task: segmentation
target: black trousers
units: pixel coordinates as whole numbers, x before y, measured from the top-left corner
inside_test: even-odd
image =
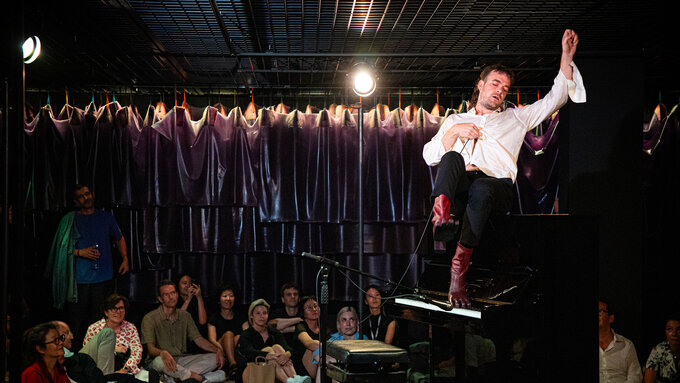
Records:
[[[78,303],[67,303],[66,308],[68,319],[68,324],[74,336],[72,351],[78,350],[82,347],[82,343],[88,326],[103,317],[103,313],[101,310],[101,305],[108,296],[113,293],[114,287],[113,280],[90,284],[77,284],[78,294]]]
[[[497,178],[489,176],[480,171],[466,171],[463,157],[457,152],[448,152],[442,157],[437,170],[437,174],[432,194],[433,199],[443,194],[451,201],[453,214],[461,220],[461,230],[460,243],[467,247],[473,248],[478,246],[484,228],[490,216],[505,214],[510,209],[512,201],[512,180],[508,178]]]

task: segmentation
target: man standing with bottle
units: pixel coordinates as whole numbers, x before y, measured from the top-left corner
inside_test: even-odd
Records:
[[[113,262],[111,244],[115,244],[122,258],[118,271],[121,275],[129,271],[126,242],[116,221],[112,214],[94,207],[94,195],[86,185],[76,185],[74,191],[74,201],[77,211],[68,213],[62,218],[53,242],[47,266],[47,274],[52,278],[54,306],[61,309],[66,302],[66,309],[69,320],[76,334],[84,334],[85,326],[100,317],[99,306],[107,296],[113,292]],[[73,342],[77,347],[81,342]]]

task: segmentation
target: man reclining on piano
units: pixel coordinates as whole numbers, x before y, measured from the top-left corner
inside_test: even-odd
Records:
[[[461,234],[452,260],[449,299],[454,307],[470,307],[470,301],[466,294],[465,277],[473,250],[478,244],[485,224],[492,214],[501,214],[508,211],[512,202],[512,188],[517,172],[517,159],[525,134],[564,105],[570,97],[576,103],[585,102],[585,90],[580,73],[572,61],[578,42],[578,35],[572,30],[566,29],[562,38],[562,52],[559,71],[551,90],[543,99],[521,108],[503,109],[503,103],[513,80],[513,72],[503,65],[490,65],[483,70],[478,80],[466,113],[449,115],[435,136],[423,147],[423,157],[429,166],[439,165],[432,196],[434,200],[432,221],[435,241],[452,241],[456,235],[461,221]],[[452,219],[452,209],[459,220]]]

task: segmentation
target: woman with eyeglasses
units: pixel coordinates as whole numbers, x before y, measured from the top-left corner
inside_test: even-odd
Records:
[[[58,361],[64,357],[63,343],[65,339],[65,335],[60,336],[57,328],[52,323],[42,323],[26,331],[23,336],[24,359],[28,366],[23,372],[21,378],[21,383],[68,383],[69,380],[63,367]]]
[[[319,321],[320,311],[318,303],[313,296],[306,296],[301,299],[301,306],[303,314],[303,322],[297,324],[295,328],[295,338],[296,342],[293,346],[294,352],[294,364],[297,370],[303,367],[311,378],[315,378],[317,370],[316,366],[313,361],[313,354],[319,347]]]
[[[103,301],[102,308],[105,317],[89,326],[83,342],[83,347],[81,351],[91,356],[105,375],[115,372],[125,374],[136,374],[140,371],[139,364],[141,362],[143,350],[137,329],[133,324],[125,320],[125,314],[129,307],[128,299],[124,296],[116,294],[112,294]]]

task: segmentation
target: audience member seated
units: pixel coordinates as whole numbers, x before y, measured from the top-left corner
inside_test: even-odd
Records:
[[[257,357],[264,357],[268,362],[275,365],[275,375],[277,380],[281,382],[292,383],[310,383],[311,379],[307,376],[301,376],[297,375],[291,360],[291,349],[287,343],[281,332],[268,326],[269,312],[270,305],[263,299],[258,299],[251,303],[248,312],[248,319],[250,327],[244,330],[241,335],[237,347],[238,353],[244,357],[247,362],[255,362]],[[248,383],[249,370],[246,367],[243,373],[243,382]]]
[[[365,291],[365,302],[368,306],[370,312],[370,316],[368,321],[366,334],[370,340],[378,340],[391,345],[393,343],[397,326],[397,322],[383,312],[382,307],[381,293],[378,287],[374,285],[369,285]]]
[[[358,315],[356,309],[350,306],[345,306],[339,310],[336,320],[337,332],[332,334],[329,338],[327,342],[332,342],[338,340],[369,340],[365,335],[360,335],[358,331]],[[318,361],[319,349],[314,352],[314,359]]]
[[[667,318],[665,329],[666,341],[660,343],[652,349],[645,366],[644,375],[644,383],[662,382],[675,382],[680,381],[680,375],[678,372],[678,368],[680,353],[680,313],[674,313]]]
[[[71,351],[74,335],[69,326],[65,322],[59,321],[53,321],[52,323],[58,330],[60,336],[64,337],[63,348],[64,346],[64,356],[60,361],[63,365],[71,383],[103,383],[112,382],[137,383],[143,381],[136,379],[133,375],[125,373],[113,373],[105,375],[97,366],[91,356],[82,351],[74,353]],[[137,376],[148,379],[147,371],[140,371]],[[100,332],[108,332],[113,333],[113,329],[105,329]],[[112,344],[115,344],[115,333],[114,335]]]
[[[367,336],[358,334],[358,315],[354,307],[346,306],[339,310],[336,320],[336,324],[338,332],[335,333],[330,336],[329,341],[330,342],[337,340],[360,340],[358,339],[368,340]]]
[[[201,374],[206,374],[207,379],[219,381],[219,374],[224,381],[224,373],[220,371],[216,374],[207,374],[223,367],[224,357],[221,349],[201,336],[190,314],[184,310],[177,308],[178,295],[174,282],[167,280],[160,282],[158,299],[161,304],[158,308],[145,315],[142,321],[142,343],[146,345],[149,355],[152,361],[149,368],[171,377],[183,380],[194,379],[200,382],[205,378]],[[199,348],[212,353],[193,355],[187,354],[187,341],[193,341]]]
[[[599,360],[600,382],[623,383],[638,383],[642,382],[642,372],[633,343],[622,335],[615,333],[611,326],[614,321],[615,317],[610,305],[607,302],[600,300],[598,305],[599,313],[598,323],[599,327]]]
[[[233,378],[236,371],[237,364],[234,353],[235,346],[238,342],[241,332],[248,327],[248,322],[246,316],[235,310],[235,297],[236,289],[232,286],[227,284],[220,287],[220,292],[218,302],[218,310],[208,316],[208,339],[214,344],[221,348],[229,363],[228,378]]]
[[[283,285],[280,291],[283,307],[273,309],[270,316],[269,326],[275,327],[278,330],[283,333],[285,338],[289,345],[293,344],[295,340],[295,326],[303,321],[300,313],[299,306],[300,290],[297,284],[293,282],[288,282]]]
[[[305,370],[311,378],[315,378],[317,370],[317,366],[313,363],[313,354],[319,347],[319,324],[320,308],[314,297],[310,296],[302,297],[301,306],[303,314],[303,322],[297,324],[295,330],[295,340],[293,346],[293,362],[296,369],[301,372]]]
[[[358,331],[358,315],[356,310],[350,306],[345,306],[339,310],[336,320],[336,324],[338,332],[331,334],[331,335],[327,342],[329,343],[338,340],[369,340],[365,335],[361,335]],[[320,348],[313,352],[314,363],[318,363],[320,356],[321,350]],[[326,358],[327,363],[335,363],[335,359],[327,355]],[[321,374],[319,373],[316,377],[316,382],[321,382]]]
[[[58,362],[64,355],[63,345],[65,337],[59,335],[57,328],[51,323],[43,323],[28,330],[23,334],[24,361],[28,366],[23,372],[21,378],[21,383],[41,383],[45,382],[58,383],[68,383],[68,378],[62,365]]]
[[[200,333],[204,336],[207,332],[206,326],[207,322],[207,314],[200,285],[187,274],[185,274],[180,277],[178,284],[179,295],[177,306],[186,311],[191,315]]]
[[[86,353],[91,356],[97,361],[97,367],[101,369],[104,374],[109,374],[115,371],[122,374],[136,374],[140,371],[139,364],[141,361],[143,351],[137,329],[133,324],[125,320],[125,316],[129,308],[129,303],[127,298],[121,295],[116,294],[112,294],[103,301],[102,308],[105,317],[89,326],[84,339],[82,352]],[[115,347],[114,351],[113,366],[108,358],[97,358],[92,355],[99,355],[98,343],[97,339],[104,329],[112,329],[115,334]],[[100,363],[104,361],[105,359],[106,363]]]

